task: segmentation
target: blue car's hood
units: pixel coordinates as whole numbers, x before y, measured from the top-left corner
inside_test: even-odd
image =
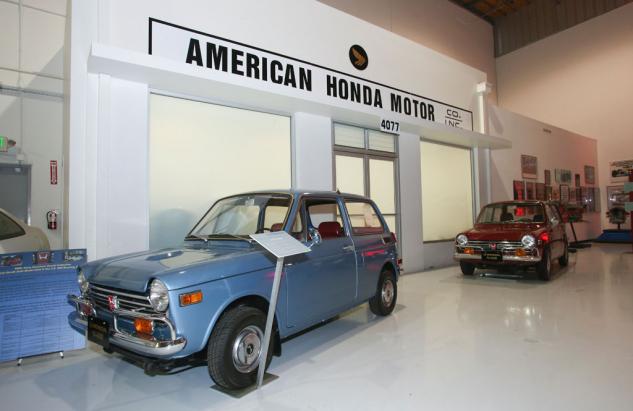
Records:
[[[274,260],[261,247],[244,242],[232,241],[211,241],[207,244],[201,243],[187,244],[179,248],[170,248],[118,256],[92,262],[83,266],[84,274],[89,282],[99,285],[138,292],[145,292],[151,279],[160,278],[170,290],[182,288],[209,281],[234,275],[263,269],[274,265]]]

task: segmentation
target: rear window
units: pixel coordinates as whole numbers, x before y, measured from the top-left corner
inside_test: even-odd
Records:
[[[6,215],[0,212],[0,240],[5,239],[16,237],[25,234],[24,230],[15,222]]]
[[[345,203],[350,219],[353,235],[361,235],[382,234],[384,231],[384,227],[379,217],[375,208],[371,203],[357,200],[352,200],[346,199]]]
[[[477,220],[477,223],[490,223],[494,224],[503,223],[541,223],[545,222],[545,211],[540,204],[495,204],[484,207]]]

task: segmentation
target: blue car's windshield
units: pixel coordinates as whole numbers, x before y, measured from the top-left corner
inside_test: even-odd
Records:
[[[186,238],[190,240],[199,239],[206,239],[214,237],[224,237],[229,238],[237,236],[241,238],[256,233],[281,230],[289,210],[291,202],[290,196],[279,194],[252,194],[230,197],[216,202]]]

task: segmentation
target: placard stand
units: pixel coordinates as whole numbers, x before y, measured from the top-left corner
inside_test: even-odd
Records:
[[[263,247],[277,258],[276,266],[267,317],[264,339],[260,355],[257,380],[257,388],[261,387],[263,383],[268,351],[270,342],[275,314],[284,262],[285,257],[301,254],[309,252],[309,248],[284,231],[266,233],[249,235],[251,238]]]

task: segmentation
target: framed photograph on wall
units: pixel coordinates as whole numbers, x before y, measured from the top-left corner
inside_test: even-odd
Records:
[[[624,208],[624,203],[629,201],[629,197],[627,193],[624,193],[623,189],[623,185],[616,186],[607,186],[607,201],[608,211],[614,207],[620,207]]]
[[[545,188],[545,198],[548,202],[549,201],[553,200],[553,193],[552,186],[546,185]]]
[[[513,180],[513,187],[514,199],[517,200],[525,200],[525,185],[524,181],[515,180],[514,182]]]
[[[623,160],[621,161],[616,161],[610,162],[610,166],[611,182],[628,182],[628,174],[629,170],[633,170],[633,160]]]
[[[547,186],[551,186],[551,171],[547,169],[545,170],[544,171],[544,184]]]
[[[537,179],[537,157],[529,155],[521,155],[521,169],[523,178],[532,179]]]
[[[529,200],[535,200],[535,183],[533,182],[527,182],[525,183],[526,187],[526,199]]]
[[[595,183],[595,169],[593,166],[589,166],[585,165],[584,168],[585,180],[585,184],[588,185],[594,185]]]
[[[570,198],[569,189],[569,185],[564,184],[560,184],[560,202],[564,204],[569,203],[569,196]]]
[[[580,187],[581,185],[581,179],[580,174],[575,174],[575,187]]]
[[[547,199],[546,197],[546,193],[545,184],[543,183],[537,183],[539,182],[535,183],[536,200],[540,200],[543,201]]]
[[[555,169],[555,178],[556,182],[560,184],[564,184],[568,185],[571,184],[572,179],[572,175],[571,170],[563,169]]]

